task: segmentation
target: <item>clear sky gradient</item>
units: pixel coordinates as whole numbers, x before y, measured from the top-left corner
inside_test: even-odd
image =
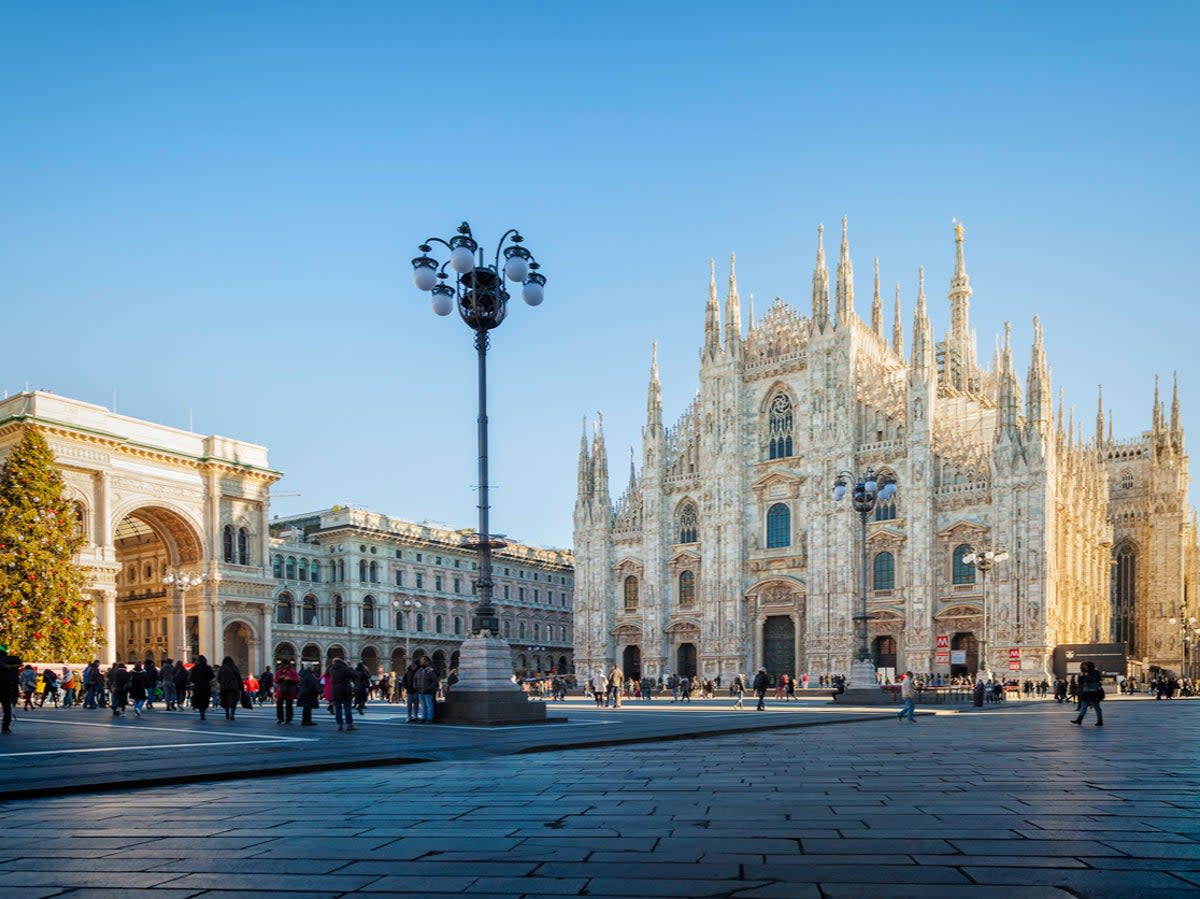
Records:
[[[1154,375],[1179,371],[1185,425],[1200,436],[1196,229],[1200,8],[1195,4],[982,4],[460,3],[448,4],[63,4],[8,7],[0,14],[0,184],[0,300],[4,308],[0,388],[48,388],[140,417],[266,444],[284,477],[274,511],[283,515],[350,501],[393,515],[463,527],[475,524],[475,366],[470,332],[457,318],[437,319],[410,280],[415,245],[468,219],[486,245],[512,225],[522,230],[549,280],[543,307],[513,306],[490,355],[494,529],[539,545],[570,545],[581,417],[604,410],[615,495],[625,485],[629,444],[640,444],[651,342],[658,340],[668,423],[682,411],[695,389],[710,257],[716,257],[722,298],[729,254],[735,251],[742,298],[753,292],[760,316],[777,294],[808,312],[816,226],[824,222],[835,254],[839,217],[849,215],[859,314],[869,316],[872,257],[880,258],[890,334],[892,284],[901,282],[907,344],[919,265],[925,265],[934,331],[945,331],[955,216],[964,222],[981,361],[990,360],[993,337],[1011,319],[1021,375],[1028,362],[1034,313],[1042,315],[1054,378],[1091,433],[1099,382],[1121,437],[1149,428]]]

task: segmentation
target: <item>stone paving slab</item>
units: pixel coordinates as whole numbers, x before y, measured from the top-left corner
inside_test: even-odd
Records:
[[[882,721],[706,738],[661,744],[450,760],[399,768],[363,768],[349,762],[336,772],[126,790],[119,796],[84,794],[0,802],[0,828],[16,827],[16,845],[0,845],[1,899],[26,896],[223,897],[398,895],[538,897],[568,896],[823,897],[841,896],[1095,899],[1200,895],[1200,812],[1191,806],[1200,789],[1200,704],[1125,703],[1109,710],[1103,730],[1063,727],[1061,707],[1012,708],[1001,715],[939,716],[910,729]],[[62,832],[72,848],[87,842],[87,854],[54,854],[42,836]],[[145,824],[177,819],[191,836],[165,835]],[[1146,746],[1160,747],[1175,766],[1145,766]]]

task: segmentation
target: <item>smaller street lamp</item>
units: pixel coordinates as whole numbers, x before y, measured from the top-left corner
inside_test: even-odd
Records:
[[[398,612],[402,609],[411,611],[417,609],[423,608],[423,604],[419,600],[407,599],[393,599],[391,604],[394,612]],[[406,666],[411,663],[410,650],[412,628],[408,626],[405,627],[405,662]]]
[[[996,563],[1006,561],[1010,554],[1005,550],[996,551],[988,549],[979,551],[973,551],[963,556],[963,562],[972,566],[981,572],[982,576],[981,590],[982,594],[982,634],[979,663],[981,668],[985,673],[989,669],[987,657],[987,651],[989,640],[989,625],[987,601],[987,574]]]
[[[1197,616],[1187,616],[1187,602],[1180,602],[1179,616],[1167,618],[1170,625],[1178,625],[1180,629],[1180,679],[1187,678],[1187,645],[1189,638],[1189,631],[1194,630],[1197,622]],[[1200,629],[1195,632],[1200,634]]]
[[[176,629],[178,637],[178,645],[177,650],[180,661],[186,664],[188,660],[188,654],[186,600],[185,595],[187,590],[201,584],[205,578],[197,574],[186,572],[181,569],[176,569],[167,573],[162,579],[163,585],[175,588],[175,596],[177,603],[177,612]]]

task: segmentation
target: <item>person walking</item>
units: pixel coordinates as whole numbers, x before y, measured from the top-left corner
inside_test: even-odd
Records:
[[[180,662],[176,664],[174,673],[176,697],[175,710],[180,710],[187,704],[190,680],[190,671],[181,660]]]
[[[94,709],[98,707],[97,697],[102,691],[101,678],[99,670],[99,660],[93,660],[84,670],[82,677],[84,692],[83,709]]]
[[[20,675],[19,682],[21,695],[23,699],[25,711],[33,711],[33,706],[32,698],[36,690],[38,681],[38,676],[36,671],[31,664],[26,664],[22,670]]]
[[[294,716],[294,704],[298,694],[300,677],[292,661],[288,660],[280,663],[274,679],[274,685],[276,705],[277,724],[291,724]]]
[[[1089,707],[1094,708],[1096,713],[1096,719],[1095,726],[1103,726],[1103,719],[1101,704],[1105,694],[1101,681],[1101,676],[1093,662],[1087,661],[1081,663],[1078,681],[1079,695],[1079,712],[1076,718],[1072,719],[1072,724],[1081,725]]]
[[[273,698],[274,675],[269,665],[264,670],[259,678],[259,690],[255,700],[260,704]]]
[[[415,660],[410,662],[406,668],[402,678],[402,683],[406,702],[408,723],[412,723],[420,721],[420,702],[416,684],[416,679],[421,669],[419,664]]]
[[[161,677],[159,669],[156,667],[152,657],[147,657],[142,667],[145,675],[147,695],[145,706],[146,709],[153,709],[153,703],[155,699]]]
[[[733,708],[744,710],[743,698],[746,691],[746,684],[743,674],[739,673],[735,677],[731,687],[731,691],[735,698]]]
[[[301,726],[317,726],[313,719],[313,710],[319,707],[321,692],[320,682],[313,670],[304,665],[299,672],[299,681],[297,703],[301,709],[302,715]]]
[[[118,662],[109,669],[108,676],[108,686],[110,694],[110,702],[113,716],[122,716],[127,706],[131,681],[130,674],[124,663]]]
[[[371,686],[371,674],[361,660],[354,668],[353,695],[354,706],[360,716],[365,714]]]
[[[206,720],[206,713],[211,703],[212,695],[212,690],[215,673],[204,655],[199,655],[189,674],[188,680],[191,690],[193,707],[199,711],[201,721]]]
[[[42,686],[43,688],[39,702],[39,708],[43,708],[47,697],[51,697],[53,707],[57,708],[59,704],[58,681],[58,675],[51,667],[47,666],[42,672]]]
[[[177,706],[177,697],[175,664],[172,659],[167,658],[159,671],[159,675],[163,698],[166,710],[171,711],[175,710]]]
[[[420,704],[420,720],[427,724],[433,723],[435,714],[436,696],[439,684],[439,678],[436,670],[433,666],[429,657],[423,657],[422,666],[417,676],[416,681]]]
[[[10,734],[13,717],[13,710],[18,698],[20,691],[21,660],[16,656],[8,654],[7,645],[0,645],[0,706],[3,712],[1,733]]]
[[[916,696],[916,687],[913,671],[906,671],[903,676],[900,690],[902,701],[902,707],[898,715],[898,720],[902,721],[907,717],[910,722],[915,723],[915,715],[914,711]]]
[[[757,710],[761,711],[765,710],[765,696],[770,684],[770,679],[765,668],[760,668],[755,676],[753,683],[753,688],[757,697]]]
[[[146,705],[148,697],[148,677],[141,662],[135,662],[134,667],[129,676],[129,698],[133,700],[133,709],[136,717],[140,719],[142,710]]]
[[[353,723],[353,717],[352,713],[354,696],[354,686],[356,678],[355,671],[348,666],[344,660],[339,658],[334,660],[330,668],[331,698],[339,731],[347,730],[352,731],[357,729]]]
[[[226,656],[223,660],[217,673],[217,681],[219,693],[219,702],[224,711],[227,720],[235,720],[236,712],[243,688],[243,681],[240,671],[231,656]]]
[[[610,673],[608,679],[608,692],[613,708],[620,708],[624,683],[624,674],[619,667],[614,667]]]

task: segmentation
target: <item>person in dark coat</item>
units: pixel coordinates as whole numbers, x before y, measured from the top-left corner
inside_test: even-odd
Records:
[[[6,734],[11,733],[11,726],[14,706],[19,696],[19,681],[21,666],[21,660],[16,656],[9,654],[6,646],[0,645],[0,706],[3,710],[2,733]]]
[[[1101,702],[1105,696],[1101,680],[1101,676],[1093,662],[1086,661],[1081,663],[1081,672],[1078,679],[1079,699],[1080,703],[1078,716],[1071,721],[1077,725],[1081,725],[1089,707],[1094,708],[1096,713],[1096,726],[1103,726],[1103,718],[1101,708]]]
[[[192,706],[199,711],[201,721],[206,720],[206,712],[211,703],[212,695],[212,690],[215,673],[204,655],[199,655],[189,674],[189,682],[192,693]]]
[[[755,676],[753,683],[753,688],[757,697],[757,710],[765,710],[765,698],[766,692],[770,683],[770,679],[765,668],[760,668]]]
[[[143,670],[145,674],[146,682],[147,696],[145,708],[149,709],[153,709],[153,702],[156,696],[160,678],[160,673],[152,658],[147,657],[143,665]]]
[[[420,668],[416,661],[411,661],[403,674],[403,686],[406,700],[408,720],[409,723],[418,722],[420,717],[419,704],[419,695],[417,691],[415,680]]]
[[[354,668],[355,679],[353,689],[355,707],[360,715],[365,714],[371,682],[371,676],[364,663],[360,661]]]
[[[423,657],[422,666],[415,678],[416,685],[420,699],[420,720],[427,724],[433,723],[439,682],[439,675],[428,657]]]
[[[224,711],[227,720],[234,720],[243,687],[242,678],[240,671],[230,656],[225,656],[217,673],[217,681],[219,693],[219,702]]]
[[[331,698],[339,731],[345,730],[352,731],[357,729],[353,723],[352,712],[354,683],[356,679],[355,672],[341,659],[335,659],[330,668],[331,690]]]
[[[321,688],[320,682],[313,670],[308,667],[302,667],[299,673],[300,678],[297,702],[302,712],[301,726],[315,726],[313,719],[313,710],[320,706]]]
[[[256,698],[260,705],[264,702],[273,698],[274,676],[270,667],[271,666],[267,666],[259,678],[259,692]]]
[[[129,678],[129,698],[133,700],[133,707],[136,717],[141,718],[141,711],[146,705],[148,693],[147,676],[141,662],[136,662]]]
[[[181,660],[176,666],[174,671],[176,698],[174,710],[179,710],[186,705],[190,678],[189,670]]]
[[[280,664],[277,674],[274,679],[276,702],[277,724],[292,724],[294,712],[294,704],[298,694],[299,676],[292,662],[286,661]]]
[[[128,697],[130,685],[130,675],[124,663],[118,662],[108,671],[108,685],[111,696],[110,700],[113,716],[121,716],[128,704]]]

